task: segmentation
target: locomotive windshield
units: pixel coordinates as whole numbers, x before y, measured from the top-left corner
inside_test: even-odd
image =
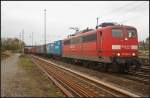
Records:
[[[113,29],[112,30],[112,36],[115,37],[122,37],[123,36],[122,29],[115,28]]]
[[[133,29],[129,29],[127,30],[128,36],[129,38],[137,36],[136,35],[136,31]]]

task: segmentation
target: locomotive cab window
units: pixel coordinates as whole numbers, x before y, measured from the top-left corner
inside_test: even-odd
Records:
[[[121,29],[112,29],[112,36],[115,37],[122,37],[123,34]]]
[[[128,36],[129,38],[137,36],[136,35],[136,31],[131,29],[128,29],[127,34],[128,32]]]

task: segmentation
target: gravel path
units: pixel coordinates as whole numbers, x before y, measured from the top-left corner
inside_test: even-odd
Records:
[[[1,96],[5,96],[7,92],[8,88],[7,86],[8,80],[11,78],[9,77],[13,77],[18,70],[19,72],[17,65],[18,59],[20,55],[21,54],[15,54],[13,55],[8,58],[1,61]]]
[[[64,96],[58,88],[49,80],[47,76],[43,74],[41,70],[26,57],[19,56],[21,55],[19,54],[15,54],[6,59],[2,60],[1,65],[1,97],[64,97]]]

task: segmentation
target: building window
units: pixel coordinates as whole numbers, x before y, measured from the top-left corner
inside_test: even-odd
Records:
[[[112,36],[115,37],[122,37],[123,34],[121,29],[112,29]]]
[[[96,39],[96,33],[88,35],[82,37],[82,42],[95,41]]]

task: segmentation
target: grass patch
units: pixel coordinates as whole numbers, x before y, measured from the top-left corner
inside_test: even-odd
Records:
[[[23,81],[21,85],[24,90],[23,92],[27,94],[28,95],[39,97],[64,97],[64,96],[56,86],[50,81],[46,75],[42,73],[40,69],[33,63],[30,60],[26,55],[21,55],[18,64],[19,67],[24,70],[24,74],[20,75],[22,74],[19,75],[21,81]]]
[[[35,65],[31,62],[29,58],[28,59],[25,55],[21,55],[20,57],[19,66],[23,67],[25,70],[32,70],[32,68],[33,68],[37,65]]]

